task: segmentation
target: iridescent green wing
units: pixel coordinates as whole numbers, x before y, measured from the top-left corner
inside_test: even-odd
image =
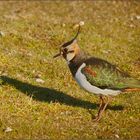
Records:
[[[91,59],[90,59],[85,62],[86,66],[82,69],[82,73],[86,76],[87,80],[93,85],[105,89],[103,88],[114,89],[124,89],[130,86],[132,86],[129,81],[135,80],[128,75],[122,72],[116,67],[113,65],[112,65],[106,61],[105,61],[101,59],[93,58]]]

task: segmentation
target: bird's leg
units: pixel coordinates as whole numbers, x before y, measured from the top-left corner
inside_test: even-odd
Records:
[[[96,118],[95,117],[94,121],[99,121],[101,115],[101,111],[102,111],[105,104],[103,96],[100,96],[100,104]]]
[[[100,104],[98,112],[97,117],[98,116],[100,111],[103,107],[104,101],[102,96],[100,96]],[[94,117],[90,109],[88,110],[91,115],[92,115],[92,119],[96,121],[97,116],[96,118],[95,119],[95,115]]]
[[[104,96],[100,96],[100,104],[98,112],[98,116],[99,114],[99,113],[102,109],[105,103],[103,97]]]
[[[100,97],[100,101],[101,101],[100,105],[97,116],[94,120],[95,121],[99,121],[100,120],[103,113],[107,106],[109,102],[109,97],[107,97],[107,99],[106,104],[103,97],[101,95]]]

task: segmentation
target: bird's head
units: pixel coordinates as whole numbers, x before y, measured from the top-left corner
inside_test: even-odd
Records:
[[[79,47],[76,39],[80,31],[80,26],[79,26],[76,36],[71,40],[63,44],[60,48],[60,52],[53,57],[55,58],[59,56],[63,56],[65,60],[69,62],[70,61],[80,52],[80,48]]]

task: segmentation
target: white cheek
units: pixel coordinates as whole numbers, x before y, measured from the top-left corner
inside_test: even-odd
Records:
[[[66,59],[67,61],[71,61],[74,57],[74,53],[69,53],[68,55],[67,53]]]

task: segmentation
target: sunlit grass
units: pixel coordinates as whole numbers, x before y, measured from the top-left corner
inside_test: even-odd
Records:
[[[58,51],[61,44],[69,40],[74,36],[76,31],[73,26],[81,21],[85,22],[77,41],[83,50],[90,54],[107,60],[117,65],[123,70],[140,79],[140,31],[140,4],[138,1],[113,1],[93,1],[74,1],[68,2],[62,1],[50,2],[52,1],[16,2],[0,1],[0,31],[4,33],[0,38],[0,73],[1,77],[0,84],[0,139],[73,139],[112,139],[116,138],[127,139],[135,139],[140,137],[140,111],[139,100],[140,102],[139,92],[125,94],[115,97],[104,114],[104,116],[98,124],[93,122],[89,110],[94,114],[97,114],[98,101],[98,97],[90,94],[82,90],[76,83],[72,77],[66,63],[62,58],[53,60],[53,57]],[[37,78],[43,79],[43,83],[36,82]],[[7,132],[9,126],[12,130]]]

